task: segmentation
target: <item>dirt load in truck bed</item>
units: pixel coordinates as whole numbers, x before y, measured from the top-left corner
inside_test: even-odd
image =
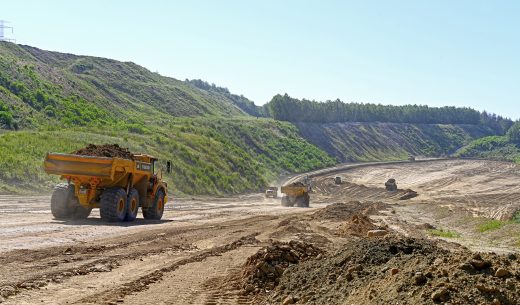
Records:
[[[129,159],[134,160],[134,155],[127,148],[123,148],[116,144],[108,144],[100,145],[90,144],[83,148],[76,151],[72,152],[72,154],[84,156],[104,157],[117,158]]]

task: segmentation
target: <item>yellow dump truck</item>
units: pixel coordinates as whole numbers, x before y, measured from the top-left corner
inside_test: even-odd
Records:
[[[309,194],[310,190],[310,185],[299,182],[288,185],[281,187],[281,191],[284,195],[281,201],[282,206],[291,207],[295,205],[299,207],[309,207],[310,198]]]
[[[265,197],[268,198],[278,198],[278,187],[268,187],[265,192]]]
[[[55,188],[51,198],[51,209],[53,216],[57,219],[83,219],[88,217],[93,208],[100,208],[101,218],[109,222],[122,221],[132,221],[136,219],[139,206],[145,219],[158,220],[162,218],[164,206],[167,201],[167,184],[155,172],[156,163],[157,159],[152,156],[143,154],[133,155],[133,159],[85,156],[72,154],[47,153],[44,163],[44,169],[49,174],[60,175],[67,183],[58,184]],[[168,161],[167,172],[171,167]]]

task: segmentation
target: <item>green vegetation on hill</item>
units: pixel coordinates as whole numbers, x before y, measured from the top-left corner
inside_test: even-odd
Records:
[[[51,122],[60,126],[111,126],[126,129],[135,128],[137,124],[143,126],[151,121],[176,116],[224,115],[228,116],[247,115],[236,103],[244,106],[248,100],[217,90],[205,90],[190,83],[162,76],[132,63],[94,57],[82,56],[45,51],[36,48],[4,42],[0,42],[0,101],[7,105],[13,117],[11,124],[7,124],[2,119],[4,125],[14,129],[47,125]]]
[[[142,134],[127,132],[80,128],[56,131],[13,131],[0,134],[0,192],[12,192],[50,190],[57,179],[46,174],[41,168],[46,152],[70,152],[82,147],[89,143],[116,143],[129,148],[135,152],[145,152],[155,155],[163,160],[172,160],[173,173],[165,177],[171,184],[171,190],[177,193],[198,194],[230,194],[262,189],[266,185],[283,173],[306,171],[320,167],[333,165],[335,161],[326,154],[300,137],[296,128],[289,124],[268,119],[240,118],[229,119],[215,118],[182,118],[173,120],[152,132]]]
[[[520,122],[516,122],[507,132],[505,136],[490,136],[477,139],[468,144],[457,151],[456,156],[470,158],[480,158],[510,161],[520,163]]]
[[[472,158],[478,158],[499,160],[506,161],[512,161],[520,163],[520,148],[515,144],[510,142],[506,136],[490,136],[475,140],[470,143],[459,150],[455,155],[459,157]]]
[[[481,113],[470,108],[442,107],[430,107],[423,105],[406,105],[402,106],[354,103],[345,103],[339,100],[322,102],[296,99],[286,95],[276,95],[266,106],[270,115],[275,119],[293,122],[324,123],[351,122],[374,122],[397,123],[430,124],[461,124],[482,125],[492,129],[496,132],[502,134],[511,126],[512,121],[499,116],[489,114],[485,112]]]
[[[173,174],[168,178],[175,192],[191,194],[230,194],[262,189],[281,173],[305,171],[334,164],[333,158],[304,140],[293,125],[268,119],[256,119],[246,113],[257,108],[245,97],[232,94],[226,89],[209,85],[201,81],[182,81],[162,76],[132,63],[101,58],[44,51],[36,48],[0,42],[0,128],[16,131],[0,133],[0,191],[50,190],[56,179],[45,174],[41,167],[46,151],[69,152],[91,143],[117,143],[134,151],[150,153],[173,162]]]

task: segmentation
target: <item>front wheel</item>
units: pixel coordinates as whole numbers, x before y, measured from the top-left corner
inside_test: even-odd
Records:
[[[70,206],[70,202],[74,195],[74,186],[66,183],[60,183],[55,186],[51,199],[51,212],[55,219],[62,220],[70,218],[72,210]]]
[[[101,195],[100,206],[100,213],[103,220],[111,222],[124,221],[126,216],[127,210],[127,203],[126,205],[127,196],[125,190],[121,188],[106,189]]]
[[[164,199],[165,195],[163,190],[159,189],[157,192],[153,202],[151,206],[142,208],[143,216],[145,219],[154,220],[160,220],[162,217],[164,210]]]

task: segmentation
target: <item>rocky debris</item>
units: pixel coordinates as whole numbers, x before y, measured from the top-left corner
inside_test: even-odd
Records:
[[[5,298],[15,294],[16,292],[16,288],[12,286],[7,285],[5,286],[0,287],[0,296]]]
[[[510,274],[510,272],[506,269],[502,268],[498,268],[495,273],[495,276],[499,278],[504,278],[509,276]]]
[[[445,288],[440,288],[432,293],[431,295],[431,299],[435,302],[445,302],[449,300],[449,290]]]
[[[87,156],[101,157],[118,158],[134,160],[134,155],[127,148],[123,148],[116,144],[107,144],[101,145],[89,144],[85,147],[71,153],[76,155]]]
[[[371,230],[367,232],[367,237],[379,237],[387,235],[389,232],[386,230]]]
[[[255,293],[259,293],[272,290],[279,284],[279,279],[285,271],[289,267],[311,258],[314,258],[323,253],[321,249],[317,248],[311,244],[299,241],[293,240],[289,242],[282,242],[274,241],[269,245],[260,249],[257,253],[247,259],[242,272],[242,289],[246,294]]]
[[[406,200],[417,197],[418,195],[418,193],[417,192],[410,189],[406,189],[404,194],[399,197],[399,200]]]
[[[448,303],[453,305],[472,304],[498,304],[507,305],[520,304],[520,262],[515,258],[493,254],[474,254],[465,248],[449,245],[449,250],[443,247],[446,243],[442,241],[421,239],[398,236],[392,233],[380,238],[369,238],[355,239],[335,252],[323,254],[320,259],[310,258],[285,270],[274,290],[267,295],[266,304],[282,304],[290,296],[297,299],[292,304],[413,304],[429,304]]]

